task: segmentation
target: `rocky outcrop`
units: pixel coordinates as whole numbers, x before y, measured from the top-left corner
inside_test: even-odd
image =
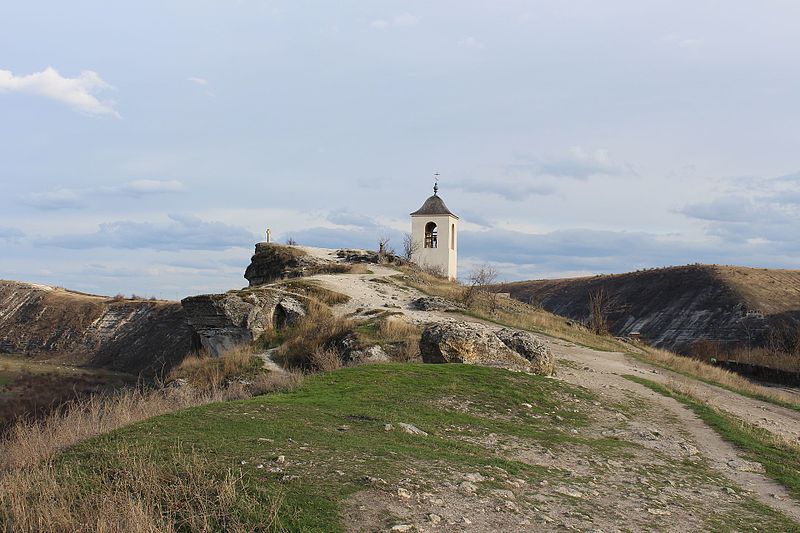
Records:
[[[424,311],[437,311],[450,312],[462,310],[458,308],[458,306],[451,301],[441,297],[432,296],[434,297],[424,296],[426,297],[415,298],[410,304],[413,309]]]
[[[545,346],[541,351],[536,345],[535,340],[523,339],[526,334],[521,332],[519,337],[506,333],[502,335],[508,339],[510,344],[530,355],[535,355],[535,361],[530,360],[505,343],[491,327],[476,323],[454,322],[431,324],[424,329],[420,343],[420,350],[423,361],[427,363],[460,363],[505,368],[534,373],[552,374],[554,367],[551,357]],[[549,355],[550,363],[546,362]]]
[[[496,336],[509,348],[523,357],[531,363],[533,373],[541,375],[553,375],[555,372],[555,359],[546,345],[537,337],[527,332],[508,328],[504,328],[495,332]]]
[[[303,298],[276,287],[263,287],[228,292],[223,294],[200,295],[186,298],[181,302],[185,311],[188,324],[198,336],[202,347],[211,355],[215,357],[238,344],[251,343],[265,332],[274,328],[280,329],[290,325],[306,314]]]
[[[136,374],[154,374],[169,368],[197,348],[197,340],[186,323],[183,309],[179,303],[166,301],[113,298],[79,293],[42,285],[0,280],[0,353],[33,356]]]
[[[301,247],[275,244],[271,243],[258,243],[244,276],[248,281],[250,287],[258,286],[272,283],[276,281],[320,274],[332,274],[347,273],[352,270],[353,266],[344,256],[344,261],[333,258],[329,258],[309,253]]]

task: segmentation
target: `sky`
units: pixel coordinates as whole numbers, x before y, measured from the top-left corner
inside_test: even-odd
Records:
[[[382,234],[399,250],[412,213],[432,193],[433,173],[440,173],[440,195],[461,219],[459,274],[489,262],[508,280],[577,276],[692,263],[711,263],[800,269],[800,31],[800,2],[732,0],[372,1],[163,0],[46,2],[34,0],[0,3],[0,278],[50,284],[100,294],[133,294],[171,298],[241,287],[253,248],[268,226],[276,238],[313,246],[375,248]]]

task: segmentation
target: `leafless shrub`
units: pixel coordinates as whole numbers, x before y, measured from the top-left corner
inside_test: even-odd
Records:
[[[610,326],[609,321],[609,315],[616,310],[616,299],[604,287],[600,287],[588,293],[589,321],[590,328],[596,335],[608,335]]]
[[[421,243],[419,241],[415,241],[410,233],[405,233],[403,239],[403,255],[406,260],[411,261],[413,260],[413,258],[418,252],[421,247]]]
[[[295,246],[298,244],[297,241],[290,236],[286,239],[286,245],[291,246]]]
[[[446,273],[444,268],[438,265],[430,265],[426,264],[419,267],[424,273],[439,279],[446,279],[447,277]]]
[[[492,266],[488,264],[484,264],[472,270],[467,277],[467,282],[463,290],[461,300],[464,306],[469,308],[473,307],[477,298],[481,296],[486,299],[491,313],[495,312],[497,308],[498,302],[496,293],[492,292],[489,288],[496,280],[498,276],[497,270]]]

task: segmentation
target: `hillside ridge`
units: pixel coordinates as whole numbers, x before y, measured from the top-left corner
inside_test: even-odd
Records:
[[[770,329],[786,324],[795,325],[800,323],[800,270],[760,269],[756,268],[714,265],[688,265],[636,271],[629,273],[557,279],[512,282],[499,285],[498,289],[519,300],[536,304],[553,313],[586,323],[590,320],[589,295],[598,290],[603,289],[610,299],[608,315],[612,332],[618,336],[639,332],[643,339],[657,347],[688,353],[697,341],[708,341],[730,347],[745,345],[757,346],[765,343]]]
[[[183,358],[195,348],[192,330],[187,326],[184,312],[179,302],[115,298],[93,295],[39,284],[2,280],[0,284],[0,353],[13,354],[56,360],[60,362],[133,373],[153,374]]]

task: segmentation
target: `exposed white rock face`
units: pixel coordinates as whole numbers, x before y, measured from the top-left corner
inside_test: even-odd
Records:
[[[115,298],[79,293],[57,288],[20,282],[0,281],[0,353],[13,353],[29,355],[46,355],[49,359],[62,357],[72,362],[127,372],[150,374],[160,371],[179,361],[196,348],[192,331],[185,322],[185,315],[179,303],[153,300]]]
[[[552,374],[554,370],[553,358],[548,349],[530,334],[509,330],[503,330],[496,332],[491,328],[482,324],[462,322],[432,324],[426,327],[422,334],[420,349],[423,361],[429,363],[462,363],[505,368],[548,375]]]
[[[299,296],[289,294],[283,289],[272,287],[262,287],[229,292],[222,294],[203,295],[186,298],[182,302],[189,324],[199,336],[203,348],[213,357],[217,357],[227,350],[239,344],[251,343],[265,332],[275,327],[282,328],[291,325],[305,314],[305,307]]]

